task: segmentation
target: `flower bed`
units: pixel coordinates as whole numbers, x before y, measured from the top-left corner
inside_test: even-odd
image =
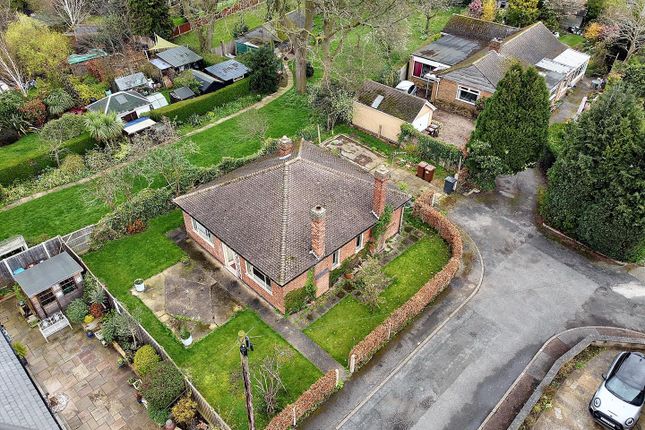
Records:
[[[450,282],[459,268],[463,252],[463,245],[460,233],[454,224],[431,206],[432,196],[432,190],[425,193],[416,200],[414,208],[414,214],[438,231],[440,235],[450,246],[452,255],[447,265],[429,281],[411,298],[396,310],[351,350],[350,355],[350,371],[354,371],[364,364],[398,332],[406,326],[410,320],[418,315]]]

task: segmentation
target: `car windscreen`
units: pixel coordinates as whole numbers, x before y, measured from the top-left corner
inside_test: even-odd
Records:
[[[640,406],[643,402],[645,393],[642,389],[635,388],[624,381],[617,376],[614,376],[607,380],[605,386],[610,392],[622,400],[636,406]]]

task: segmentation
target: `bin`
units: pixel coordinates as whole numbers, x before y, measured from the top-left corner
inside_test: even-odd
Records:
[[[457,180],[455,177],[451,176],[447,176],[445,179],[444,184],[444,192],[449,195],[455,191]]]
[[[425,170],[428,165],[428,163],[424,162],[420,162],[417,167],[417,169],[416,176],[422,179],[424,179],[425,175]]]
[[[425,170],[423,179],[428,182],[432,182],[435,172],[436,168],[434,165],[428,164],[427,165],[425,169]]]

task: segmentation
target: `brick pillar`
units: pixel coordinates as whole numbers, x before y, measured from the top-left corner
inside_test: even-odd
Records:
[[[325,217],[326,209],[321,206],[317,206],[311,209],[311,249],[317,258],[322,258],[325,254]]]
[[[380,166],[374,173],[375,180],[374,181],[374,189],[372,205],[373,212],[379,217],[381,216],[385,208],[386,201],[387,183],[389,176],[389,172],[384,166]]]
[[[39,302],[37,297],[32,297],[30,300],[32,304],[33,308],[40,319],[42,319],[46,317],[45,313]]]
[[[277,153],[278,157],[285,157],[289,155],[290,155],[293,150],[294,145],[292,140],[286,136],[283,136],[283,137],[279,139]]]

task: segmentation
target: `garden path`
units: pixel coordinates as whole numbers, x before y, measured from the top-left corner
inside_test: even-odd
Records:
[[[39,192],[12,202],[0,208],[0,212],[9,210],[28,202],[52,193],[90,182],[100,177],[122,168],[138,160],[144,156],[142,155],[116,165],[92,175],[45,191]],[[253,109],[258,109],[263,107],[280,97],[293,87],[293,80],[291,72],[289,68],[285,67],[287,74],[287,85],[278,89],[278,91],[247,107],[241,110],[219,119],[200,128],[185,134],[182,138],[192,136],[207,130]]]

